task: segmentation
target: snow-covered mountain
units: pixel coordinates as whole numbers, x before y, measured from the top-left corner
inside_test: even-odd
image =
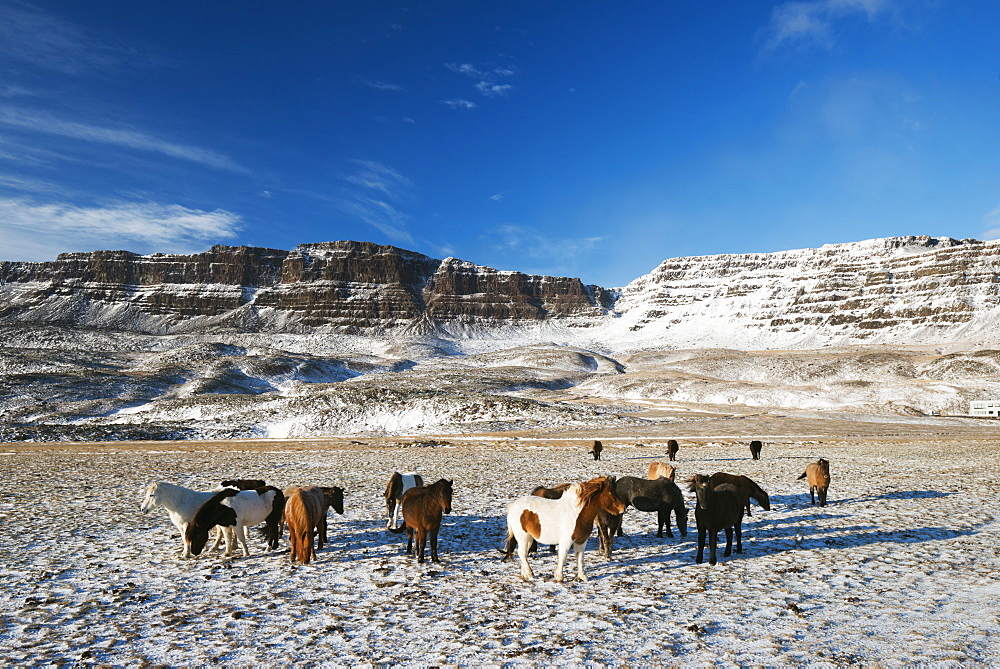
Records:
[[[862,343],[909,344],[990,343],[1000,339],[1000,242],[907,236],[768,254],[734,254],[670,259],[619,291],[586,284],[575,278],[536,276],[498,270],[451,258],[439,260],[396,248],[361,242],[335,242],[299,246],[295,251],[218,246],[205,253],[188,256],[158,254],[143,256],[120,251],[66,254],[48,263],[0,262],[0,324],[56,324],[157,334],[212,332],[324,333],[402,336],[432,334],[454,342],[459,348],[489,346],[488,341],[549,339],[593,346],[607,351],[702,347],[749,349],[811,348]]]
[[[0,440],[216,437],[306,437],[336,434],[474,432],[556,428],[617,429],[687,416],[750,411],[819,411],[920,416],[964,414],[970,400],[1000,398],[1000,243],[911,236],[771,254],[709,256],[668,260],[619,291],[584,285],[579,279],[532,276],[365,243],[337,242],[299,247],[294,251],[222,247],[195,256],[139,255],[122,252],[69,253],[50,263],[0,263]]]

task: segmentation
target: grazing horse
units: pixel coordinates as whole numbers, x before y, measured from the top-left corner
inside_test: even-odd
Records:
[[[746,513],[747,517],[752,517],[750,506],[750,498],[756,500],[763,510],[770,510],[769,495],[757,484],[748,477],[741,475],[736,475],[723,472],[717,472],[709,478],[710,483],[714,488],[724,483],[733,484],[740,493],[745,505]]]
[[[807,466],[805,471],[797,480],[806,479],[809,485],[811,499],[811,503],[815,504],[817,495],[819,499],[819,506],[826,506],[827,494],[830,482],[829,462],[821,457],[816,463],[812,463]]]
[[[201,507],[186,529],[184,539],[192,555],[199,555],[207,542],[209,531],[217,525],[223,528],[226,539],[226,557],[231,556],[234,548],[233,530],[243,549],[244,556],[249,558],[250,554],[245,534],[245,528],[254,526],[274,517],[274,507],[283,505],[283,494],[275,487],[265,487],[258,490],[241,491],[233,488],[226,488],[214,494],[212,498]],[[232,527],[233,531],[226,531]]]
[[[676,468],[668,463],[658,461],[650,464],[648,469],[647,478],[650,480],[655,480],[658,478],[663,477],[673,481],[675,480]]]
[[[583,483],[571,484],[558,500],[534,496],[526,496],[509,503],[507,512],[508,542],[512,536],[517,541],[521,577],[525,580],[532,580],[534,575],[527,561],[527,553],[530,543],[529,539],[548,544],[558,544],[558,555],[555,573],[555,582],[563,581],[563,571],[570,546],[574,548],[577,564],[577,579],[587,581],[583,568],[583,553],[599,510],[615,515],[624,511],[624,503],[614,495],[614,478],[599,477]]]
[[[337,513],[343,514],[343,489],[338,487],[305,486],[305,487],[292,486],[286,489],[285,494],[287,499],[284,510],[284,519],[289,528],[290,554],[291,560],[307,564],[315,557],[316,548],[314,542],[315,536],[320,549],[327,541],[327,524],[326,517],[328,509],[332,506]]]
[[[763,445],[761,441],[757,440],[752,440],[749,445],[750,447],[751,455],[753,460],[760,460],[760,455]]]
[[[164,508],[174,526],[179,530],[182,542],[182,557],[192,557],[188,543],[185,539],[185,533],[188,525],[195,516],[200,508],[214,496],[216,492],[202,492],[196,491],[166,482],[154,482],[148,486],[144,499],[140,506],[140,511],[145,514],[157,506]]]
[[[594,460],[596,461],[601,459],[601,454],[603,450],[603,446],[601,441],[597,441],[595,440],[591,449],[590,452],[593,456]]]
[[[674,481],[663,477],[653,480],[624,476],[615,481],[615,495],[624,502],[626,510],[630,505],[643,512],[658,512],[658,528],[657,537],[662,537],[665,528],[668,537],[674,537],[670,527],[670,512],[674,511],[677,527],[682,537],[687,537],[687,511],[682,493]],[[621,519],[618,518],[615,529],[619,537],[624,535],[621,528]]]
[[[734,531],[736,538],[736,553],[742,553],[741,532],[741,523],[743,511],[743,501],[736,487],[727,483],[714,487],[710,484],[710,478],[696,473],[691,480],[691,489],[697,494],[697,503],[695,512],[698,534],[698,547],[696,563],[701,564],[703,560],[703,552],[707,533],[710,547],[709,563],[714,566],[717,562],[717,534],[719,530],[725,530],[727,541],[723,556],[729,556],[732,551],[732,543]]]
[[[231,479],[222,481],[221,484],[224,487],[228,487],[235,488],[239,490],[254,490],[265,487],[267,485],[264,480],[256,479]]]
[[[396,526],[398,522],[398,516],[402,506],[401,500],[405,492],[412,488],[424,485],[423,480],[421,476],[415,472],[410,472],[402,474],[395,472],[391,475],[384,494],[389,519],[386,527],[392,528]]]
[[[437,541],[443,514],[450,513],[452,509],[453,481],[442,478],[433,484],[412,488],[405,493],[402,500],[404,525],[398,528],[388,528],[395,533],[401,533],[406,530],[408,538],[406,553],[410,554],[413,550],[414,534],[416,534],[417,554],[418,563],[424,563],[426,545],[429,537],[431,558],[432,562],[439,562],[437,551]]]
[[[679,446],[677,441],[673,439],[669,439],[667,443],[667,449],[668,459],[671,461],[675,461]]]

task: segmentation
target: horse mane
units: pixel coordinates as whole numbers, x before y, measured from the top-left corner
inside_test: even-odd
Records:
[[[599,493],[603,485],[609,480],[605,475],[591,480],[579,483],[580,489],[579,497],[581,501],[581,506],[586,506],[591,501],[593,497]]]

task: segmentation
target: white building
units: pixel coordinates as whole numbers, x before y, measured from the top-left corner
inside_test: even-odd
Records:
[[[969,414],[972,416],[988,416],[996,417],[1000,416],[1000,400],[984,400],[980,401],[972,401],[970,404],[970,410]]]

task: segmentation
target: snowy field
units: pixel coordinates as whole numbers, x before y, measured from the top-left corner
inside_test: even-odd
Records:
[[[521,582],[516,564],[499,562],[505,504],[540,483],[584,480],[602,474],[644,476],[648,463],[665,453],[661,444],[605,441],[605,461],[590,461],[580,442],[472,441],[420,448],[298,442],[38,445],[4,444],[0,449],[4,493],[0,500],[0,656],[10,665],[89,663],[124,665],[285,664],[401,665],[882,664],[924,663],[988,665],[1000,659],[1000,543],[1000,482],[995,441],[942,441],[927,439],[829,438],[767,443],[761,462],[751,461],[745,447],[716,442],[680,444],[679,476],[724,471],[749,475],[771,493],[772,511],[754,510],[744,526],[744,554],[722,559],[716,567],[694,564],[696,537],[693,512],[687,538],[655,538],[655,515],[629,511],[611,562],[596,554],[596,532],[585,555],[589,582],[552,582],[554,559],[544,551],[532,562],[540,581]],[[286,543],[270,554],[256,535],[252,557],[179,559],[179,538],[163,510],[139,514],[142,490],[157,479],[205,490],[230,476],[263,477],[273,484],[336,484],[346,488],[346,514],[330,516],[332,541],[311,566],[291,566]],[[444,476],[455,480],[454,510],[442,529],[440,564],[419,565],[403,552],[405,537],[386,532],[382,491],[390,472],[415,468],[430,482]],[[805,483],[795,478],[820,455],[831,460],[830,505],[811,507]]]

